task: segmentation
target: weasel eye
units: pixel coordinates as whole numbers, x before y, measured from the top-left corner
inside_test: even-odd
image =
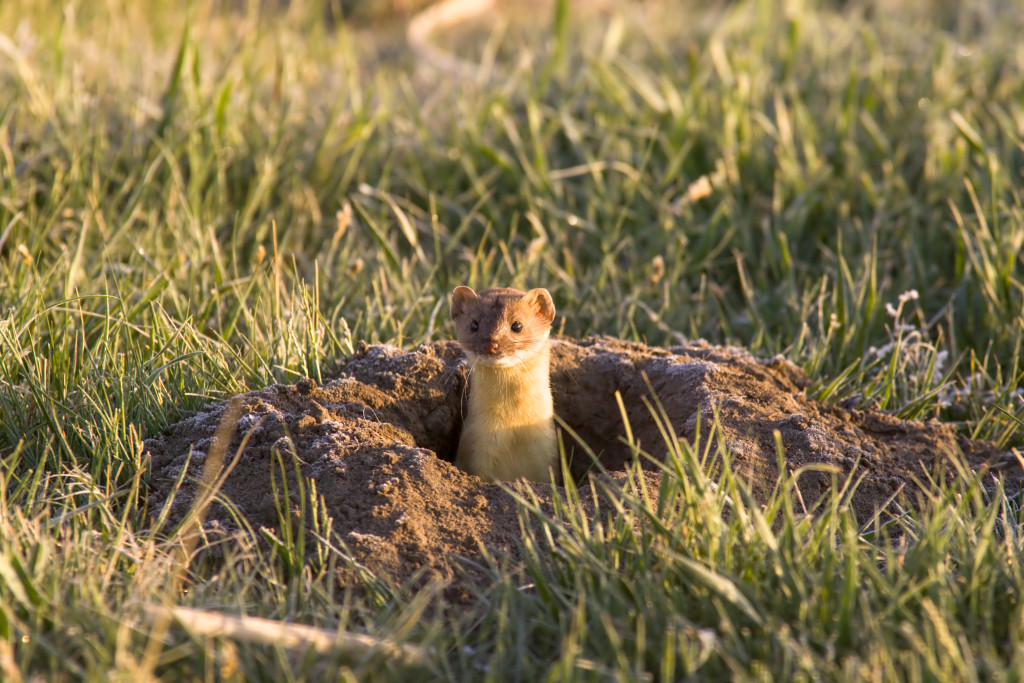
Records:
[[[523,327],[521,323],[517,321],[511,325],[511,329],[514,333],[518,333],[522,331]]]
[[[471,332],[475,332],[479,330],[479,325],[478,321],[474,320],[470,323],[470,328]]]

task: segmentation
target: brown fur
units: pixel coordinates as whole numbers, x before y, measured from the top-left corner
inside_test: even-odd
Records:
[[[549,333],[556,310],[546,289],[533,289],[528,292],[507,288],[488,289],[477,293],[467,287],[458,287],[453,291],[451,314],[456,326],[457,340],[469,359],[471,369],[469,406],[456,457],[456,466],[490,481],[502,481],[523,477],[533,481],[548,482],[557,471],[557,452],[549,374]]]

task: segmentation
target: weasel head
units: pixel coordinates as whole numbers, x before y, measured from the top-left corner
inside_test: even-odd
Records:
[[[542,351],[547,343],[555,313],[553,301],[548,291],[542,288],[533,289],[527,292],[509,288],[497,288],[484,290],[478,293],[468,287],[460,286],[453,291],[451,305],[451,316],[456,325],[457,341],[472,363],[498,367],[511,367],[520,365]]]

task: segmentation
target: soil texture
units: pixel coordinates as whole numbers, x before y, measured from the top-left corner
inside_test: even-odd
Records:
[[[274,385],[207,408],[145,442],[152,464],[150,507],[157,513],[169,504],[171,520],[183,520],[196,499],[208,459],[221,475],[224,462],[229,468],[219,491],[233,506],[211,505],[204,523],[226,530],[238,530],[240,514],[252,529],[280,533],[283,517],[314,530],[308,495],[314,488],[331,520],[333,538],[359,566],[399,583],[439,577],[457,588],[480,575],[484,555],[518,558],[522,528],[518,497],[534,497],[544,509],[551,511],[552,485],[517,482],[501,485],[485,482],[452,466],[469,389],[467,364],[454,342],[437,342],[406,351],[388,345],[364,346],[322,387],[307,379],[290,386]],[[929,476],[956,476],[951,458],[970,469],[993,467],[1020,485],[1021,475],[1011,456],[987,443],[966,441],[941,422],[906,422],[880,412],[822,404],[806,397],[804,373],[783,357],[761,362],[742,349],[697,343],[686,347],[658,348],[607,338],[552,341],[552,388],[557,416],[600,459],[599,467],[568,431],[560,430],[568,455],[568,469],[579,485],[591,479],[598,494],[586,497],[591,513],[605,495],[636,495],[623,488],[635,451],[625,440],[624,412],[634,439],[651,458],[640,457],[648,490],[655,496],[667,447],[656,413],[665,417],[681,440],[707,439],[712,415],[717,412],[733,469],[748,479],[756,496],[772,490],[778,477],[777,436],[785,448],[785,465],[793,471],[812,464],[828,464],[837,475],[816,469],[802,471],[797,483],[808,506],[851,474],[863,478],[851,501],[857,517],[864,522],[902,490],[911,504],[920,481]],[[359,582],[360,573],[352,570],[341,580]]]

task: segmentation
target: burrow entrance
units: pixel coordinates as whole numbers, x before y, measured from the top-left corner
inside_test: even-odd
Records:
[[[336,534],[357,561],[400,582],[425,568],[428,576],[456,579],[462,558],[478,558],[481,546],[515,556],[521,535],[515,500],[505,489],[459,471],[453,464],[466,396],[466,364],[453,342],[438,342],[406,352],[391,346],[365,346],[341,368],[336,378],[320,386],[309,380],[266,388],[239,396],[232,414],[225,404],[212,405],[146,442],[152,465],[150,506],[157,512],[171,499],[171,519],[181,519],[191,507],[207,456],[214,449],[215,432],[229,413],[227,460],[236,460],[221,490],[252,529],[278,529],[283,509],[296,523],[310,525],[309,508],[298,495],[315,485]],[[1006,457],[991,445],[959,439],[948,425],[901,421],[881,413],[826,406],[805,397],[803,373],[785,359],[761,362],[740,349],[702,344],[662,349],[605,338],[552,342],[552,386],[557,414],[599,457],[609,479],[622,481],[624,467],[635,456],[624,440],[623,409],[638,445],[657,459],[667,452],[663,433],[651,413],[652,395],[680,438],[694,439],[700,414],[705,434],[710,416],[716,411],[736,470],[749,479],[755,492],[770,490],[778,477],[775,432],[781,435],[788,467],[827,462],[848,476],[857,465],[863,478],[852,503],[859,519],[867,519],[902,486],[913,486],[914,478],[934,470],[938,460],[963,456],[973,469]],[[832,476],[811,471],[798,480],[805,500],[814,501],[832,486]],[[572,453],[569,468],[577,481],[593,470],[593,460],[564,435]],[[222,505],[212,505],[206,525],[229,531],[237,529],[237,519]],[[550,485],[531,485],[542,503],[550,499]],[[653,491],[660,476],[654,463],[646,463]]]

